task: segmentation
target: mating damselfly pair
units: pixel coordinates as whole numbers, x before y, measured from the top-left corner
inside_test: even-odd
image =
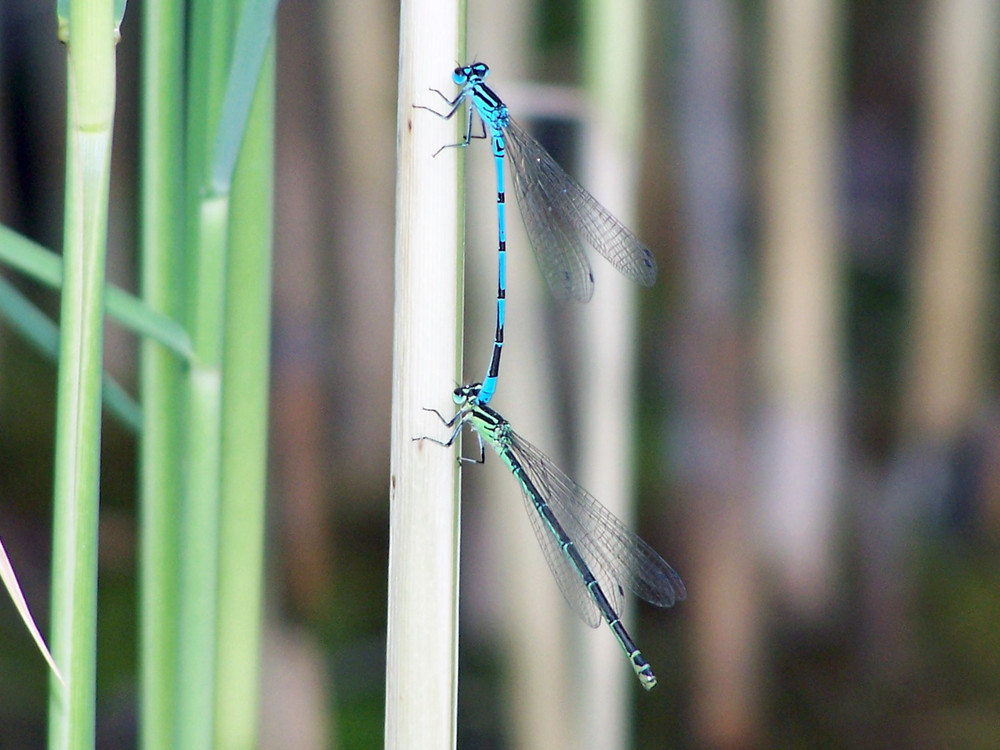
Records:
[[[528,237],[545,280],[556,298],[587,302],[593,294],[593,275],[582,246],[591,245],[627,278],[649,287],[656,281],[656,263],[649,249],[554,161],[545,149],[510,117],[506,105],[484,82],[490,68],[482,62],[455,68],[452,79],[462,89],[453,100],[433,88],[449,105],[447,113],[420,106],[448,120],[466,103],[467,120],[464,140],[443,147],[467,147],[473,138],[489,138],[496,165],[498,229],[498,280],[496,330],[493,352],[484,382],[456,388],[453,395],[459,411],[450,419],[431,409],[453,431],[447,441],[425,438],[452,447],[467,424],[476,430],[480,448],[479,463],[485,459],[484,441],[492,446],[519,483],[536,537],[551,571],[571,608],[591,627],[598,627],[602,619],[609,625],[644,688],[656,686],[656,676],[620,621],[625,588],[656,606],[668,607],[687,596],[682,579],[661,556],[512,428],[506,420],[487,405],[496,390],[505,328],[506,278],[505,160],[510,162],[512,179]],[[478,114],[483,135],[473,136],[473,109]]]

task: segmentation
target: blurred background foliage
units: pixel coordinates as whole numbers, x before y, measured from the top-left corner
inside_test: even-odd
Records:
[[[644,4],[644,65],[643,98],[638,230],[660,260],[660,281],[641,300],[635,461],[639,479],[637,527],[685,577],[691,599],[666,614],[637,607],[632,630],[662,679],[654,695],[629,694],[635,747],[997,747],[1000,739],[1000,416],[996,390],[996,148],[999,12],[989,0],[742,2],[653,0]],[[383,721],[397,6],[392,0],[352,3],[286,0],[279,9],[276,228],[270,527],[262,721],[265,748],[379,746]],[[54,3],[7,0],[0,7],[0,221],[50,248],[61,247],[65,60],[56,38]],[[39,623],[46,623],[55,370],[0,325],[0,533]],[[119,748],[135,744],[136,441],[107,419],[103,454],[98,745]],[[491,552],[509,533],[476,525],[476,509],[494,500],[492,484],[472,476],[466,493],[458,745],[475,749],[513,746],[517,717],[501,687],[510,672],[498,605],[491,600]],[[500,5],[471,1],[469,55],[491,63],[498,92],[515,89],[502,48],[528,50],[517,71],[535,82],[578,84],[582,7],[567,0]],[[135,289],[138,19],[144,3],[134,0],[121,30],[108,280]],[[46,670],[11,606],[0,607],[0,748],[41,747],[45,732]],[[470,276],[468,358],[474,376],[487,359],[488,305],[470,290],[491,288],[494,259],[470,239]],[[112,324],[106,338],[107,369],[135,392],[136,341]],[[576,311],[549,304],[544,325],[572,331]],[[34,301],[54,313],[55,294],[8,274]],[[572,409],[562,409],[558,444],[574,445]],[[517,425],[517,393],[501,387],[501,410]],[[505,372],[525,356],[511,330]],[[818,113],[813,125],[795,129],[802,110]],[[468,197],[492,210],[488,190]],[[467,155],[489,166],[485,145]],[[803,345],[795,326],[819,333]],[[431,85],[448,91],[448,70]],[[802,86],[820,101],[797,101]]]

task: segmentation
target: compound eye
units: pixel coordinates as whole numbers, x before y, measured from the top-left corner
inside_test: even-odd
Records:
[[[459,67],[454,69],[452,77],[454,84],[461,85],[468,81],[469,75],[469,68],[467,67]]]
[[[489,67],[485,63],[479,62],[471,66],[471,70],[473,74],[480,78],[484,78],[488,75],[489,71]]]

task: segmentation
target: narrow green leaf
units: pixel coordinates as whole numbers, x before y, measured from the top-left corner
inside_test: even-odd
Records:
[[[65,43],[68,39],[69,13],[69,0],[57,0],[57,11],[58,33],[58,38]]]
[[[114,13],[116,34],[120,28],[126,10],[127,0],[115,0],[114,7]]]
[[[274,24],[274,17],[278,0],[247,0],[243,4],[238,27],[216,135],[211,172],[211,183],[214,193],[225,193],[229,191],[237,159],[247,125],[247,121],[259,78],[262,64]]]
[[[106,308],[109,315],[137,334],[147,336],[161,343],[185,360],[190,361],[193,351],[188,333],[180,324],[150,307],[140,299],[114,286],[108,285],[106,289]]]
[[[152,337],[188,362],[192,355],[191,341],[186,330],[174,320],[152,309],[138,298],[113,285],[106,285],[106,313],[125,327],[140,335]],[[63,282],[63,268],[60,256],[5,226],[0,225],[0,262],[49,287],[60,289]]]
[[[137,435],[141,434],[143,427],[143,409],[122,386],[113,379],[104,376],[102,384],[102,400],[109,413],[117,417],[121,423],[133,433]]]
[[[0,316],[5,317],[11,328],[23,337],[27,342],[48,359],[54,362],[58,360],[59,352],[59,338],[57,325],[45,314],[7,280],[0,276]],[[102,396],[110,414],[116,417],[135,434],[140,434],[142,427],[142,410],[135,400],[112,378],[105,373],[102,384]]]

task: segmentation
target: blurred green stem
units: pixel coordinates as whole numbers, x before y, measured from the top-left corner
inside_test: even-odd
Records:
[[[140,634],[140,745],[145,750],[170,750],[177,735],[180,526],[183,487],[181,463],[185,408],[183,391],[185,364],[158,342],[147,338],[141,345],[140,389],[145,419],[140,448],[140,554],[139,558]],[[175,320],[183,320],[185,267],[183,205],[184,167],[183,115],[185,35],[184,3],[179,0],[162,0],[143,7],[143,42],[141,135],[141,297],[149,309]]]
[[[209,176],[212,143],[217,129],[230,58],[233,13],[230,1],[197,0],[191,3],[185,145],[186,275],[188,323],[195,354],[187,379],[187,423],[183,441],[185,477],[180,533],[181,538],[178,655],[177,746],[189,750],[210,750],[213,746],[219,539],[223,330],[228,246],[229,194],[212,191]]]
[[[215,749],[232,750],[256,747],[266,484],[271,292],[273,132],[274,106],[274,56],[272,47],[260,76],[233,182],[225,311],[225,339],[223,377],[219,572],[216,675],[216,710]]]

